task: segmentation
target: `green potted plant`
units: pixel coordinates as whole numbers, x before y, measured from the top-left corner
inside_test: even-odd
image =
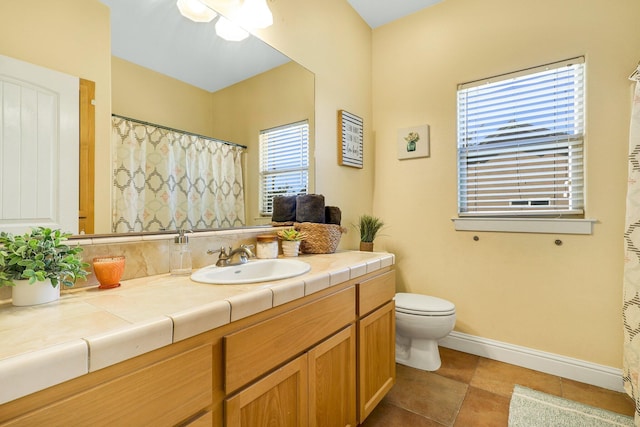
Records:
[[[78,246],[72,247],[65,243],[70,234],[44,227],[36,227],[22,235],[15,235],[5,232],[0,232],[0,286],[13,286],[13,305],[35,305],[59,299],[60,285],[73,286],[78,278],[85,278],[88,273],[85,269],[90,264],[84,263],[78,254],[83,250]]]
[[[370,215],[365,214],[359,217],[358,225],[357,223],[356,227],[360,232],[360,251],[373,251],[373,242],[379,230],[384,226],[384,222],[378,218]]]
[[[282,240],[282,248],[284,256],[298,256],[300,245],[302,240],[306,239],[306,234],[293,228],[285,229],[277,231],[278,237]]]

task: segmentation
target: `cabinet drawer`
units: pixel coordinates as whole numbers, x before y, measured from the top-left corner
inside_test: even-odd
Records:
[[[254,379],[301,353],[355,320],[355,287],[350,287],[343,290],[292,310],[232,334],[225,336],[225,390],[228,394],[247,384]]]
[[[6,426],[46,426],[81,425],[92,426],[139,425],[170,426],[181,422],[212,405],[212,346],[206,345],[167,359],[77,394],[8,422]]]
[[[396,290],[395,287],[395,271],[392,270],[358,284],[358,316],[361,317],[372,311],[376,308],[386,303],[394,298]]]

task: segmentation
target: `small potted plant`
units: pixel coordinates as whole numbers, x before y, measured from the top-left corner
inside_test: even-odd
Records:
[[[358,225],[356,225],[360,232],[360,251],[373,251],[373,242],[378,232],[384,225],[383,221],[376,217],[364,214],[359,219]]]
[[[277,236],[281,239],[282,243],[283,255],[288,257],[293,256],[298,256],[300,245],[302,240],[306,239],[306,234],[293,228],[277,231]]]
[[[53,301],[59,298],[61,285],[72,287],[78,278],[85,278],[88,273],[85,269],[90,264],[84,263],[78,254],[83,250],[78,246],[72,247],[64,243],[71,234],[42,227],[35,227],[29,232],[18,236],[5,232],[0,232],[0,286],[12,286],[12,303],[17,306],[34,305]]]

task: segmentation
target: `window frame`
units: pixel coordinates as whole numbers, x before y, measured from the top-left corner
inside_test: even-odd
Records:
[[[457,93],[457,119],[458,217],[476,218],[569,217],[574,218],[584,215],[584,182],[585,111],[585,65],[584,56],[459,85]],[[548,154],[533,156],[531,148],[540,151],[543,146]],[[536,199],[536,194],[544,194],[545,203]],[[550,90],[552,102],[548,102],[546,90]],[[544,108],[537,107],[541,99],[545,99]],[[558,191],[564,185],[568,190]],[[549,183],[559,179],[561,183]],[[564,86],[567,90],[555,89]]]

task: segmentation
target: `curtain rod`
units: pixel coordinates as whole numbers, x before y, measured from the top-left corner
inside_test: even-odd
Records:
[[[116,117],[134,122],[141,124],[146,125],[157,127],[169,131],[181,133],[197,137],[216,142],[219,142],[224,144],[233,146],[240,147],[246,150],[247,146],[206,136],[194,133],[165,126],[128,117],[116,114],[112,114],[112,117]]]
[[[636,81],[640,81],[640,62],[639,62],[636,68],[629,76],[629,80]]]

